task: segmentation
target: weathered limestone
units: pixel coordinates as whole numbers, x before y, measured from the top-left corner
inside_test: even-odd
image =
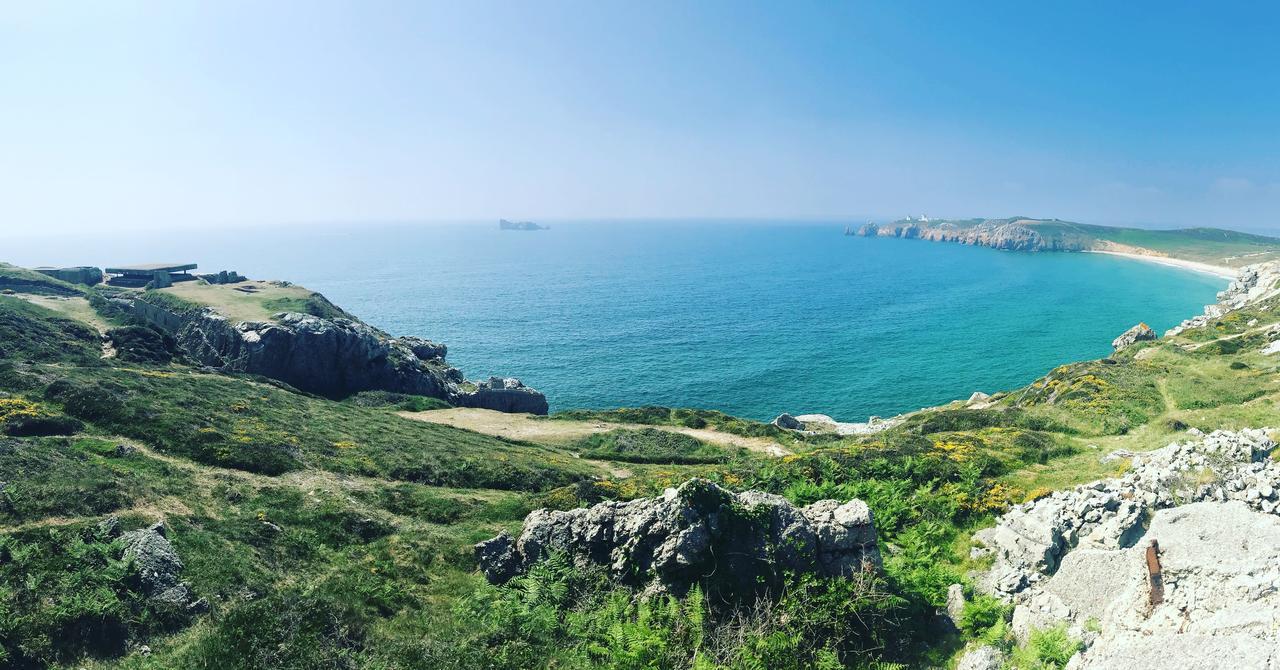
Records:
[[[1112,341],[1113,350],[1118,351],[1140,341],[1151,341],[1157,339],[1156,333],[1146,323],[1140,323],[1125,331],[1125,332]]]
[[[1225,290],[1217,294],[1218,303],[1205,306],[1203,314],[1186,320],[1166,332],[1166,336],[1176,335],[1188,329],[1202,327],[1229,312],[1266,299],[1280,293],[1280,261],[1271,261],[1241,268],[1237,277]]]
[[[1275,559],[1280,553],[1280,463],[1270,457],[1276,446],[1263,430],[1216,431],[1197,440],[1135,455],[1133,469],[1123,477],[1077,487],[1010,510],[995,527],[974,535],[996,559],[981,587],[1016,604],[1012,625],[1015,636],[1024,640],[1032,630],[1066,623],[1069,634],[1084,641],[1087,649],[1074,659],[1069,668],[1218,668],[1229,657],[1234,668],[1278,668],[1280,651],[1280,566]],[[1153,540],[1159,541],[1156,558],[1162,586],[1160,599],[1154,599],[1146,553]]]
[[[992,528],[977,532],[973,538],[995,554],[996,561],[982,584],[994,594],[1016,600],[1022,591],[1057,571],[1061,556],[1071,547],[1110,549],[1131,547],[1143,533],[1145,522],[1155,510],[1201,500],[1242,500],[1254,509],[1272,515],[1280,505],[1275,489],[1280,479],[1280,463],[1266,457],[1276,446],[1263,430],[1248,429],[1236,432],[1216,431],[1198,441],[1172,444],[1159,450],[1133,456],[1133,470],[1120,479],[1104,480],[1058,492],[1034,502],[1014,507]]]
[[[745,595],[762,586],[775,585],[787,572],[811,572],[827,576],[848,575],[880,566],[871,511],[861,500],[841,504],[827,499],[799,509],[780,496],[751,491],[734,494],[706,480],[693,479],[676,489],[668,489],[661,497],[623,502],[606,502],[587,508],[562,511],[540,509],[529,514],[518,538],[502,535],[476,545],[476,554],[482,571],[491,582],[502,583],[528,570],[533,564],[553,553],[563,553],[578,566],[601,566],[622,582],[681,594],[699,580],[713,576],[729,590]]]

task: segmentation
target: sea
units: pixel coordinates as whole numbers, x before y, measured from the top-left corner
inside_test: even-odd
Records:
[[[547,394],[552,410],[657,405],[706,408],[767,421],[782,412],[827,414],[843,421],[860,421],[1025,385],[1061,363],[1107,356],[1112,338],[1142,320],[1160,332],[1199,312],[1228,282],[1218,277],[1135,260],[1083,253],[1023,253],[924,241],[844,236],[846,222],[730,221],[651,221],[551,222],[549,231],[500,231],[496,223],[389,223],[292,225],[43,237],[36,235],[0,239],[0,260],[26,265],[111,265],[152,262],[196,262],[202,272],[229,269],[257,279],[286,279],[321,292],[340,306],[393,335],[414,335],[448,343],[448,360],[473,379],[512,375]]]

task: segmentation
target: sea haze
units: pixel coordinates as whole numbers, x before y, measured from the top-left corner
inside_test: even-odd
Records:
[[[500,231],[495,224],[359,225],[141,234],[117,239],[8,240],[4,259],[28,265],[192,261],[205,270],[234,269],[255,278],[283,278],[312,288],[392,335],[419,335],[449,344],[449,360],[474,379],[497,373],[518,377],[547,394],[553,409],[654,404],[711,408],[763,420],[785,412],[822,412],[847,421],[890,415],[967,396],[975,390],[990,392],[1022,386],[1060,363],[1106,356],[1111,339],[1140,320],[1161,331],[1200,311],[1226,283],[1224,279],[1136,261],[1088,254],[1020,253],[909,240],[844,237],[842,223],[554,223],[546,232]]]

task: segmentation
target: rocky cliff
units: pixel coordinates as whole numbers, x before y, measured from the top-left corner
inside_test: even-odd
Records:
[[[1265,300],[1280,294],[1280,260],[1242,267],[1236,279],[1231,282],[1227,288],[1217,294],[1217,303],[1205,306],[1203,314],[1184,321],[1165,333],[1166,337],[1176,335],[1188,329],[1201,327],[1230,312]]]
[[[962,222],[944,221],[900,221],[883,225],[869,223],[858,229],[855,234],[859,236],[872,237],[876,236],[958,243],[1007,250],[1030,251],[1081,251],[1093,248],[1093,240],[1089,236],[1065,231],[1056,225],[1047,231],[1040,219],[1013,218]]]
[[[826,576],[849,575],[879,567],[880,561],[871,511],[860,499],[843,504],[827,499],[799,509],[780,496],[753,491],[734,494],[706,480],[693,479],[657,498],[605,503],[569,511],[537,510],[528,515],[518,539],[504,534],[476,545],[477,559],[486,577],[493,583],[505,582],[553,553],[562,553],[579,566],[600,566],[625,583],[682,594],[695,583],[714,576],[724,593],[739,597],[777,583],[789,572],[811,572]]]
[[[394,338],[354,318],[330,318],[291,312],[276,314],[273,322],[233,321],[210,308],[179,308],[148,299],[147,293],[125,300],[135,315],[171,333],[182,351],[197,362],[223,371],[252,373],[279,380],[301,390],[338,399],[360,391],[381,390],[439,398],[457,406],[546,414],[549,406],[544,395],[514,379],[495,378],[480,383],[466,383],[460,370],[445,364],[446,346],[418,338]]]

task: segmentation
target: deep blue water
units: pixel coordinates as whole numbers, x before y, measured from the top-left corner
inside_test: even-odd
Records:
[[[909,240],[842,237],[843,224],[665,223],[554,224],[548,232],[502,232],[494,225],[364,225],[250,229],[49,240],[31,238],[0,241],[0,258],[23,264],[105,264],[192,260],[204,270],[235,269],[255,278],[286,278],[324,293],[338,304],[393,334],[416,334],[449,344],[449,360],[474,379],[497,373],[519,377],[548,395],[554,409],[658,404],[712,408],[765,420],[783,411],[827,413],[843,420],[889,415],[968,396],[974,389],[989,392],[1025,385],[1057,364],[1107,355],[1113,337],[1140,320],[1160,331],[1199,311],[1227,283],[1223,279],[1140,262],[1087,254],[1019,253]]]

